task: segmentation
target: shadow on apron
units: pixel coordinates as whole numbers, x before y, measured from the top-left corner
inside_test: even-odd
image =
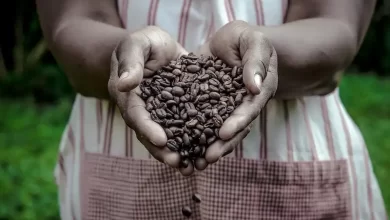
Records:
[[[118,220],[124,219],[129,220],[177,220],[188,219],[181,214],[182,207],[187,205],[191,207],[193,214],[189,219],[204,220],[227,220],[270,219],[293,220],[297,219],[312,220],[327,219],[338,220],[351,219],[350,194],[347,165],[346,160],[330,161],[302,162],[285,162],[263,161],[247,159],[225,158],[201,172],[189,177],[184,177],[173,169],[154,160],[143,160],[111,156],[93,153],[84,153],[84,157],[81,174],[82,204],[82,219],[93,220],[113,219]],[[202,198],[202,203],[196,203],[191,199],[194,193],[200,194]]]

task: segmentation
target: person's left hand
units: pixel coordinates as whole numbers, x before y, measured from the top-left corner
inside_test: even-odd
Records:
[[[220,129],[219,134],[221,140],[217,141],[207,149],[205,161],[201,161],[196,164],[197,169],[202,170],[210,163],[214,163],[223,156],[233,151],[243,138],[249,133],[251,124],[256,118],[267,103],[274,95],[276,91],[278,82],[277,61],[277,55],[275,50],[268,39],[259,31],[245,22],[241,21],[234,21],[227,24],[217,31],[210,41],[203,46],[197,53],[197,55],[203,54],[216,56],[230,66],[243,66],[243,81],[249,93],[244,99],[242,104],[238,107],[224,123]]]

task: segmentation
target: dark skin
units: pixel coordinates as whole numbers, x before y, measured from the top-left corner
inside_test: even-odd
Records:
[[[251,94],[246,97],[244,103],[224,124],[220,131],[221,140],[212,145],[206,153],[206,158],[196,162],[195,167],[200,170],[232,150],[250,132],[250,124],[258,115],[271,97],[287,99],[305,96],[330,94],[337,86],[341,76],[338,73],[348,66],[360,47],[374,10],[376,0],[290,0],[286,24],[270,27],[251,26],[241,21],[232,22],[222,27],[198,53],[210,53],[218,56],[231,65],[244,65],[244,81]],[[187,52],[164,31],[156,27],[149,27],[131,34],[122,28],[116,7],[116,1],[76,0],[65,0],[60,3],[48,0],[36,0],[44,35],[56,59],[63,67],[76,91],[86,96],[115,100],[126,123],[136,132],[139,139],[156,159],[173,167],[178,167],[179,156],[163,147],[166,142],[166,137],[161,127],[152,121],[144,108],[144,104],[137,94],[139,90],[137,86],[144,76],[148,76],[163,65]],[[179,170],[185,175],[192,174],[194,166]],[[151,135],[150,129],[156,131]]]

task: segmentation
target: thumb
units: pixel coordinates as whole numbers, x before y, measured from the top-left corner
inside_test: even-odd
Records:
[[[119,78],[117,82],[117,89],[121,92],[128,92],[132,90],[138,86],[141,82],[143,78],[144,65],[146,56],[144,55],[150,53],[148,52],[150,47],[148,43],[144,40],[139,38],[137,39],[129,38],[129,39],[120,44],[117,50],[118,66],[118,74]]]

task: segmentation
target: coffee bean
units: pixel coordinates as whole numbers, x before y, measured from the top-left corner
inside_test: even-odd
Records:
[[[217,92],[219,92],[219,88],[213,85],[209,85],[209,89],[212,91]]]
[[[220,98],[220,94],[216,92],[210,92],[209,96],[210,96],[211,99],[219,100]]]
[[[164,109],[157,109],[156,112],[157,116],[162,119],[166,117],[166,113]]]
[[[183,140],[183,144],[186,146],[190,146],[190,142],[189,138],[188,133],[184,133],[182,138]]]
[[[166,134],[168,139],[170,139],[174,137],[173,133],[170,129],[164,128],[164,130]]]
[[[188,116],[193,117],[197,115],[198,113],[199,112],[195,109],[196,108],[192,109],[191,108],[187,110],[187,112]]]
[[[176,96],[181,96],[185,94],[185,92],[183,88],[181,87],[176,86],[172,88],[172,94]]]
[[[166,100],[170,100],[173,99],[173,96],[170,92],[164,91],[161,92],[161,97]]]
[[[181,167],[186,168],[189,166],[190,162],[188,159],[185,159],[181,161]]]
[[[192,215],[192,211],[190,207],[188,206],[186,206],[182,208],[182,214],[186,217],[190,217]]]
[[[171,150],[175,152],[179,150],[179,146],[177,144],[174,140],[168,140],[167,143],[167,147]]]
[[[200,96],[199,99],[200,102],[204,102],[208,100],[210,97],[208,94],[204,94]]]
[[[191,65],[187,66],[187,68],[188,72],[193,73],[195,73],[199,71],[200,69],[200,67],[196,65]]]
[[[210,77],[210,75],[205,73],[197,78],[200,79],[198,80],[204,81],[208,80]]]
[[[194,195],[193,193],[192,200],[195,201],[196,203],[200,203],[201,202],[201,198],[200,194],[195,193]]]
[[[206,135],[205,133],[202,133],[199,139],[199,144],[203,145],[207,143],[206,140],[207,142]]]
[[[197,125],[198,121],[199,120],[193,119],[192,120],[187,122],[186,125],[186,127],[191,128],[193,128]]]
[[[172,151],[179,152],[182,158],[181,163],[181,167],[186,167],[199,157],[204,157],[207,147],[219,138],[219,129],[223,123],[230,115],[242,102],[245,95],[247,95],[247,91],[243,83],[242,73],[243,67],[230,67],[217,57],[203,56],[197,57],[194,53],[190,53],[175,60],[170,61],[168,65],[160,68],[153,77],[143,79],[140,85],[141,93],[141,97],[145,102],[145,108],[150,114],[151,119],[163,127],[168,139],[167,146]]]
[[[214,115],[213,118],[214,126],[219,127],[221,127],[223,123],[223,121],[222,117],[218,114]]]

